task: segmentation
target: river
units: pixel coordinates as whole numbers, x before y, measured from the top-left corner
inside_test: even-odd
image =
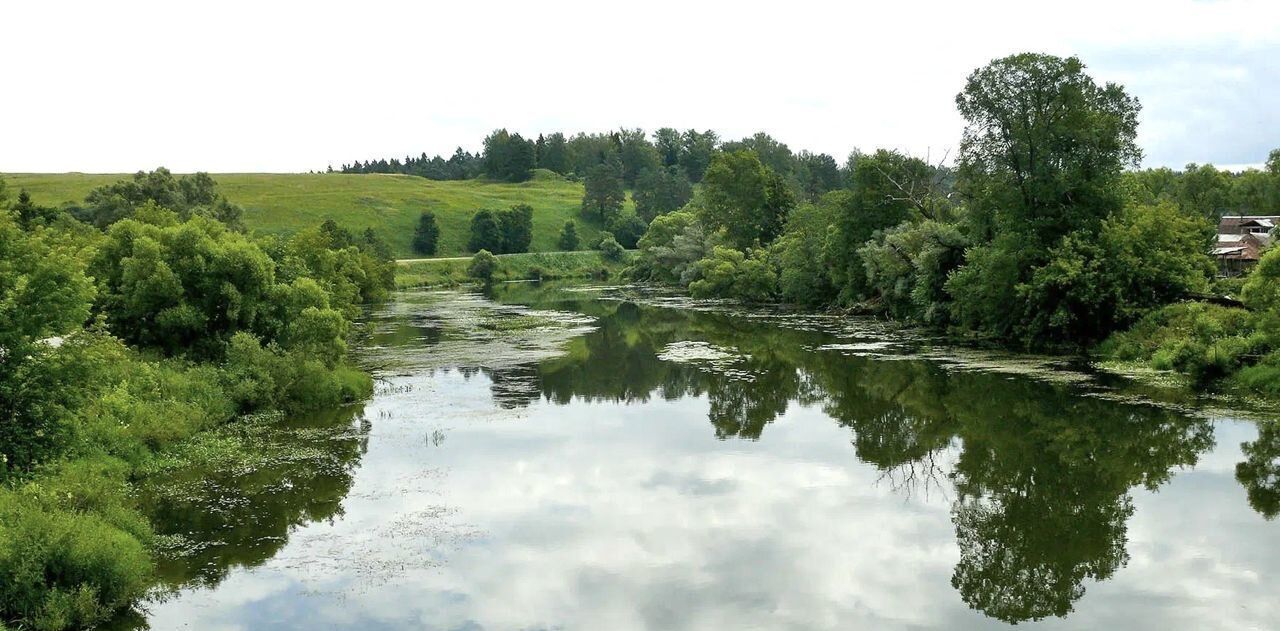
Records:
[[[978,629],[1024,626],[1058,629],[1273,629],[1280,625],[1280,522],[1267,518],[1280,512],[1280,425],[1092,374],[1063,360],[960,348],[871,320],[745,309],[637,288],[512,284],[483,295],[456,291],[406,292],[368,314],[369,337],[360,357],[380,378],[376,395],[365,404],[276,425],[257,423],[234,431],[265,458],[183,472],[148,486],[144,497],[158,529],[177,551],[161,567],[170,589],[145,605],[145,625],[155,629]]]

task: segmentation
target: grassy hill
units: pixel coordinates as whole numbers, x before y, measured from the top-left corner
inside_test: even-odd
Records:
[[[517,184],[465,181],[434,181],[407,175],[360,174],[212,174],[229,200],[244,207],[246,224],[253,230],[272,233],[290,232],[313,226],[329,218],[357,233],[370,226],[389,243],[398,257],[416,257],[410,246],[413,231],[421,211],[431,209],[435,214],[441,230],[439,257],[464,255],[471,215],[480,208],[501,209],[523,202],[534,208],[534,231],[531,251],[555,251],[559,232],[566,220],[575,219],[583,245],[599,239],[600,226],[584,221],[579,212],[583,190],[582,183],[568,181],[550,172],[539,170],[530,181]],[[25,188],[37,204],[53,206],[80,201],[94,188],[130,176],[126,174],[7,174],[3,176],[12,192]]]

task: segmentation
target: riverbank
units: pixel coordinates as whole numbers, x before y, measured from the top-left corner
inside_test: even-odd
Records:
[[[497,265],[493,277],[494,281],[572,279],[604,279],[616,277],[625,266],[626,261],[616,262],[605,259],[599,251],[542,252],[496,255]],[[401,260],[396,267],[396,286],[400,289],[424,287],[454,286],[475,281],[467,275],[471,257],[454,257],[450,258]]]

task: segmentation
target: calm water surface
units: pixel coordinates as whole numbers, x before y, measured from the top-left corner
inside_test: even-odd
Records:
[[[1049,361],[951,349],[867,321],[744,311],[621,288],[543,288],[513,284],[488,297],[456,292],[408,292],[370,316],[373,347],[363,359],[384,379],[368,404],[295,422],[285,431],[248,427],[246,436],[274,456],[271,467],[238,470],[229,466],[180,474],[147,499],[163,533],[181,538],[184,554],[162,567],[174,593],[147,605],[153,629],[986,629],[991,628],[1280,629],[1280,521],[1267,519],[1280,511],[1280,425],[1195,412],[1171,403],[1154,404]]]

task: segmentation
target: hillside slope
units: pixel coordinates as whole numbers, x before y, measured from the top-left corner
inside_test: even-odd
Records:
[[[554,251],[561,226],[569,219],[577,221],[583,245],[599,240],[599,226],[584,220],[579,211],[583,190],[582,183],[568,181],[547,171],[538,171],[532,180],[517,184],[483,182],[478,180],[435,181],[407,175],[357,174],[212,174],[226,197],[245,208],[245,221],[252,230],[273,233],[290,232],[315,225],[330,218],[355,233],[371,227],[390,244],[397,257],[415,257],[410,245],[414,228],[421,212],[430,209],[435,213],[441,230],[439,257],[464,255],[471,215],[480,208],[502,209],[522,202],[534,207],[534,233],[531,251]],[[9,190],[27,189],[36,204],[53,206],[80,201],[94,188],[130,176],[122,174],[4,174]]]

